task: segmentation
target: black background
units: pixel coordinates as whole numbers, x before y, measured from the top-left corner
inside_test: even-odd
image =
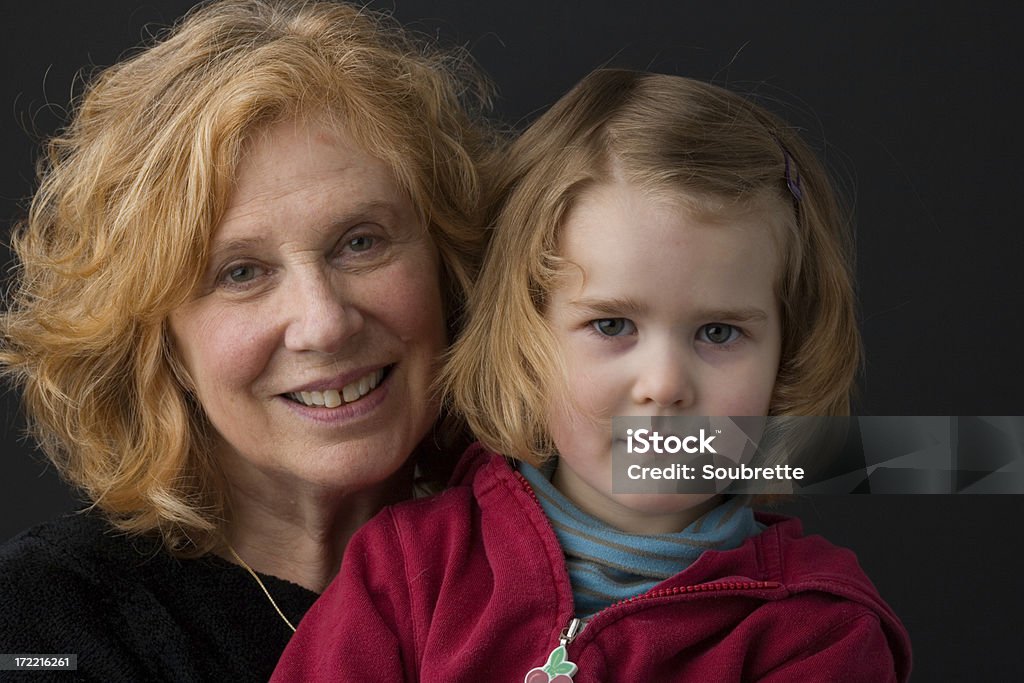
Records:
[[[854,204],[857,224],[859,301],[867,356],[856,412],[868,415],[1024,415],[1024,281],[1020,264],[1024,249],[1020,124],[1024,119],[1018,35],[1024,12],[991,0],[944,8],[941,3],[892,3],[866,8],[846,3],[677,2],[501,2],[398,0],[372,3],[419,31],[468,48],[497,85],[496,115],[520,129],[588,71],[603,64],[693,76],[749,94],[802,128]],[[875,496],[809,497],[784,508],[803,517],[807,527],[855,550],[871,577],[909,629],[915,646],[915,681],[1019,680],[1024,673],[1019,651],[1019,616],[1024,613],[1023,562],[1015,551],[1024,504],[1020,496]],[[0,90],[0,130],[4,155],[0,170],[0,219],[4,236],[32,192],[38,142],[63,122],[76,74],[113,63],[154,30],[175,20],[192,2],[107,0],[101,3],[33,2],[2,10],[0,32],[4,81]],[[16,398],[7,393],[2,408],[3,451],[0,462],[0,541],[77,504],[23,439]]]

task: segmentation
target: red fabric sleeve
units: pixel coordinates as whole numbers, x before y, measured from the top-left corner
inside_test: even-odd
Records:
[[[785,663],[759,679],[760,683],[800,683],[808,681],[843,681],[847,683],[887,683],[897,681],[895,665],[888,641],[877,617],[869,612],[839,624],[825,632],[810,646]]]

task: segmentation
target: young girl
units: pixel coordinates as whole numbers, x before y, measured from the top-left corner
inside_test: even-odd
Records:
[[[530,128],[513,147],[502,186],[504,201],[463,338],[456,345],[445,374],[446,389],[481,441],[464,455],[450,490],[435,498],[387,508],[351,541],[339,577],[304,618],[275,675],[278,680],[573,681],[906,681],[911,654],[906,632],[848,551],[802,533],[799,520],[752,512],[741,499],[711,494],[618,494],[611,489],[612,416],[844,415],[859,357],[846,228],[822,167],[789,127],[763,109],[718,87],[677,77],[602,69],[588,76]]]

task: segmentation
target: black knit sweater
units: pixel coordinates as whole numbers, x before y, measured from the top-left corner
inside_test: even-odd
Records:
[[[97,514],[76,514],[36,527],[0,546],[0,654],[77,654],[77,672],[0,672],[0,680],[167,681],[267,681],[291,633],[251,576],[244,569],[215,556],[180,561],[163,551],[155,539],[130,538],[116,532]],[[314,592],[272,576],[259,576],[285,615],[295,625],[317,597]]]

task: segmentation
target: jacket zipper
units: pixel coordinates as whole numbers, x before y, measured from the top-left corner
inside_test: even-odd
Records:
[[[595,613],[587,623],[576,617],[572,617],[567,627],[562,630],[559,640],[562,645],[568,646],[582,630],[583,626],[607,611],[633,603],[645,600],[675,595],[714,592],[775,589],[781,587],[781,583],[772,581],[739,581],[735,582],[718,582],[674,587],[648,592],[616,602]]]
[[[774,589],[781,587],[781,583],[773,581],[736,581],[734,582],[717,582],[668,588],[646,593],[619,601],[598,612],[598,614],[615,607],[647,599],[674,595],[710,592]]]
[[[618,601],[601,610],[592,617],[590,621],[610,610],[633,603],[645,600],[676,595],[734,591],[774,589],[781,587],[781,583],[773,581],[738,581],[726,582],[715,582],[661,589]],[[566,628],[562,630],[559,639],[560,646],[567,648],[581,632],[585,622],[578,618],[573,616]],[[525,490],[540,508],[540,502],[528,481],[517,469],[514,473]]]

